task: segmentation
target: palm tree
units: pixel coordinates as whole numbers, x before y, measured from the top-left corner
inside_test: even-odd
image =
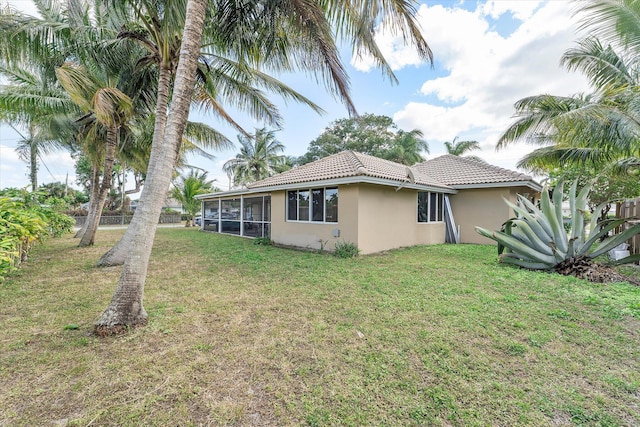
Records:
[[[208,27],[200,47],[193,98],[194,103],[221,118],[245,135],[250,136],[241,126],[237,124],[225,109],[222,100],[242,111],[246,111],[257,119],[279,127],[282,119],[278,110],[259,87],[279,95],[285,99],[303,103],[318,112],[322,111],[317,105],[287,86],[257,68],[258,60],[275,66],[289,62],[285,53],[275,52],[271,56],[258,51],[264,47],[264,41],[255,39],[255,34],[265,34],[261,26],[270,25],[268,21],[255,18],[252,31],[238,32],[237,28],[246,29],[246,25],[240,25],[240,18],[247,19],[250,15],[235,16],[232,27],[228,22],[220,22],[220,17],[227,19],[224,12],[207,18]],[[161,144],[163,139],[171,80],[175,78],[184,21],[184,1],[162,2],[138,0],[127,2],[113,2],[113,6],[127,23],[117,36],[122,39],[132,40],[145,49],[146,54],[138,60],[138,64],[157,67],[159,77],[154,129],[151,146]],[[137,209],[132,223],[118,243],[99,259],[97,266],[110,266],[123,264],[135,236],[134,230],[138,226]],[[187,123],[186,130],[201,137],[206,136],[209,141],[218,143],[217,148],[223,148],[229,141],[220,135],[211,139],[212,129]],[[201,154],[208,155],[189,144],[189,139],[184,138],[177,149],[181,152],[184,144]],[[234,33],[221,44],[219,33],[230,30]],[[176,166],[180,166],[179,156],[176,160]],[[246,51],[244,56],[236,54]]]
[[[193,223],[194,216],[200,211],[201,205],[200,200],[194,198],[196,195],[205,194],[211,191],[213,181],[207,181],[207,171],[198,171],[192,168],[188,175],[184,176],[180,176],[180,181],[174,183],[170,194],[173,198],[181,203],[183,210],[187,213],[186,227],[190,227]]]
[[[431,61],[431,53],[415,22],[415,9],[412,3],[383,0],[375,4],[366,1],[326,3],[322,2],[258,1],[247,4],[239,2],[213,1],[208,9],[208,0],[189,0],[186,7],[185,22],[170,111],[161,145],[153,143],[147,178],[136,215],[141,219],[135,226],[135,237],[111,302],[96,323],[95,330],[99,335],[111,334],[133,326],[146,324],[147,316],[142,303],[145,278],[157,223],[182,137],[195,87],[198,59],[207,10],[221,11],[232,18],[225,21],[230,30],[218,32],[220,45],[234,46],[233,41],[241,29],[245,35],[259,38],[256,49],[268,49],[258,59],[264,58],[284,44],[269,44],[269,35],[291,36],[299,39],[298,51],[292,51],[288,62],[281,62],[280,70],[288,64],[296,64],[299,68],[311,71],[323,77],[330,91],[339,95],[345,102],[349,111],[356,113],[349,94],[348,78],[340,60],[334,37],[334,33],[352,43],[357,54],[370,53],[391,78],[393,74],[373,39],[375,26],[384,20],[393,33],[399,33],[415,43],[420,56]],[[269,33],[257,33],[239,24],[252,15],[248,11],[260,16],[254,21],[272,24],[274,32]],[[243,10],[232,9],[241,5]]]
[[[399,130],[396,135],[393,141],[393,144],[387,156],[385,156],[386,159],[407,165],[412,165],[424,161],[421,153],[429,153],[429,147],[427,142],[422,138],[423,134],[420,130],[415,129],[411,131],[407,131]]]
[[[468,152],[471,151],[480,149],[480,145],[478,141],[473,140],[457,141],[458,137],[457,136],[451,141],[443,142],[448,154],[459,156],[462,156]]]
[[[589,79],[594,90],[592,94],[567,97],[548,95],[531,96],[518,101],[515,105],[517,119],[499,138],[497,148],[502,148],[511,143],[519,141],[541,146],[520,160],[519,167],[538,172],[560,167],[564,164],[587,164],[600,168],[607,167],[621,171],[632,165],[637,164],[640,157],[640,146],[637,141],[640,134],[640,111],[637,106],[638,98],[635,88],[640,81],[635,67],[624,57],[619,56],[611,47],[605,47],[596,39],[590,38],[581,41],[577,47],[566,52],[561,60],[568,68],[582,71]]]
[[[43,154],[66,148],[70,145],[70,141],[64,139],[69,137],[53,124],[76,110],[74,105],[61,87],[56,83],[55,78],[47,69],[51,64],[38,64],[34,62],[28,65],[24,64],[20,65],[14,64],[4,67],[0,67],[0,74],[7,80],[8,84],[0,85],[0,120],[9,124],[21,137],[16,150],[21,158],[28,162],[32,191],[36,191],[37,187],[38,158]],[[23,126],[26,130],[26,134],[21,133],[16,126]]]
[[[256,129],[254,136],[252,135],[248,138],[243,135],[238,135],[238,139],[241,146],[240,153],[234,158],[228,161],[223,165],[223,169],[232,180],[234,186],[244,186],[248,184],[265,178],[275,174],[279,166],[285,162],[285,157],[278,154],[284,151],[284,147],[279,141],[275,139],[275,130],[267,131],[266,128]]]
[[[591,36],[579,41],[576,47],[565,52],[561,62],[567,69],[581,71],[588,79],[593,90],[592,94],[567,97],[542,95],[525,98],[516,103],[516,120],[499,139],[497,149],[517,141],[522,141],[542,146],[521,160],[519,166],[538,171],[570,164],[589,164],[603,170],[608,169],[621,172],[640,163],[640,105],[637,90],[639,82],[640,65],[638,61],[640,49],[640,3],[629,0],[590,0],[581,2],[578,12],[587,12],[582,21],[582,27],[590,32]]]
[[[87,218],[87,228],[80,241],[80,246],[86,246],[93,245],[102,210],[108,193],[111,187],[112,172],[116,154],[116,149],[119,145],[121,128],[129,118],[133,110],[132,99],[116,87],[111,76],[102,74],[103,68],[96,67],[92,69],[77,64],[66,64],[57,69],[56,73],[61,84],[75,103],[87,114],[95,117],[96,124],[105,127],[105,140],[104,161],[102,173],[102,180],[96,195],[97,199],[91,205]]]

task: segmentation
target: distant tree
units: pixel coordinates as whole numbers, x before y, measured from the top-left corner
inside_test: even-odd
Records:
[[[263,179],[276,173],[285,163],[285,156],[278,154],[284,151],[284,146],[275,137],[275,131],[267,131],[266,128],[256,129],[256,133],[249,138],[244,135],[237,135],[241,146],[240,153],[235,158],[228,161],[223,165],[223,169],[232,180],[234,186],[242,186]]]
[[[422,133],[417,129],[407,132],[400,130],[390,117],[377,115],[368,113],[354,118],[339,119],[331,123],[329,127],[325,129],[323,133],[310,143],[307,153],[298,159],[299,164],[305,164],[344,150],[350,150],[406,164],[412,164],[422,160],[421,152],[428,152],[428,145],[422,138]]]
[[[213,181],[207,179],[207,172],[191,169],[188,175],[179,177],[179,180],[173,182],[173,186],[170,192],[170,196],[180,202],[184,211],[186,212],[187,218],[185,226],[188,227],[192,226],[194,217],[200,211],[201,202],[193,197],[197,195],[211,192]]]
[[[444,144],[448,154],[459,156],[462,156],[468,152],[471,151],[480,149],[480,146],[478,142],[474,140],[457,141],[458,137],[455,137],[452,142],[446,141]]]
[[[54,182],[45,184],[38,187],[38,193],[43,195],[44,199],[43,201],[46,203],[46,199],[53,198],[64,200],[67,205],[67,208],[78,208],[80,204],[88,202],[89,198],[88,194],[70,187],[60,182]]]
[[[424,159],[420,153],[429,153],[429,148],[427,142],[422,139],[423,133],[417,129],[410,131],[399,130],[394,138],[392,147],[385,153],[381,153],[381,157],[401,164],[412,165],[423,161]]]
[[[282,156],[282,162],[276,165],[274,165],[274,169],[275,173],[281,173],[291,169],[299,165],[298,160],[299,159],[294,156],[289,156],[286,155]]]

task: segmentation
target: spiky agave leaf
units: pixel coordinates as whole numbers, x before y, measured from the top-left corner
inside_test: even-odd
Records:
[[[626,222],[627,218],[597,222],[597,215],[593,217],[588,228],[588,238],[584,223],[584,215],[591,186],[586,186],[577,192],[577,182],[574,182],[569,192],[569,201],[571,213],[571,232],[569,237],[564,229],[561,206],[562,200],[562,182],[557,186],[551,197],[545,186],[540,202],[540,209],[524,197],[518,196],[516,205],[505,199],[505,202],[516,212],[516,218],[508,220],[501,231],[490,231],[481,227],[475,227],[478,233],[499,243],[499,261],[531,269],[556,269],[562,266],[562,270],[572,270],[571,263],[589,263],[594,258],[603,254],[632,237],[640,233],[640,224],[635,225],[613,236],[605,237],[612,231]],[[625,262],[632,262],[640,257],[626,257]]]
[[[496,241],[511,249],[512,253],[521,257],[527,260],[535,261],[547,264],[548,268],[552,268],[556,263],[557,265],[556,258],[552,255],[547,255],[534,249],[522,241],[514,237],[499,231],[491,231],[480,227],[476,227],[476,231],[480,234],[486,237]]]

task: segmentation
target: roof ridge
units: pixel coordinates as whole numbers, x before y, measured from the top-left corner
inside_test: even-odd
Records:
[[[433,160],[444,157],[448,157],[470,164],[489,170],[506,173],[512,176],[516,176],[525,178],[530,180],[534,180],[531,176],[521,172],[491,164],[487,162],[475,160],[475,159],[463,156],[454,155],[454,154],[447,153],[432,159],[428,160],[423,163],[427,163]]]
[[[343,153],[348,156],[350,161],[354,167],[354,172],[358,175],[368,175],[369,171],[361,160],[357,155],[362,155],[362,153],[358,153],[351,150],[346,150],[338,154]]]

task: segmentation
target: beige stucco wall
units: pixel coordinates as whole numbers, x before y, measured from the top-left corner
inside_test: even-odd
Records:
[[[430,223],[417,223],[417,191],[405,189],[395,191],[394,187],[359,184],[359,196],[358,246],[363,254],[379,252],[384,250],[421,244],[428,244],[445,243],[445,227],[444,222]]]
[[[475,230],[475,225],[492,230],[499,230],[504,222],[514,216],[512,209],[508,207],[504,201],[504,197],[515,204],[517,194],[528,194],[533,197],[534,191],[526,187],[505,187],[503,188],[477,189],[469,189],[459,190],[457,194],[449,196],[456,225],[460,226],[460,233],[461,243],[495,244],[495,242],[478,234]]]
[[[391,187],[363,184],[339,185],[339,204],[338,223],[286,222],[286,191],[272,192],[272,223],[271,238],[275,243],[306,248],[319,249],[323,240],[325,250],[334,250],[336,241],[356,243],[362,254],[367,254],[395,248],[423,244],[445,243],[445,223],[417,223],[417,191],[404,189],[397,192]],[[339,237],[333,237],[334,229],[339,230]]]
[[[323,244],[325,250],[334,250],[336,241],[341,241],[357,243],[358,239],[357,215],[358,211],[358,189],[356,185],[343,185],[338,187],[338,223],[297,222],[286,221],[286,191],[272,192],[272,206],[271,237],[272,241],[278,244],[315,249],[320,249]],[[336,238],[332,234],[335,229],[339,230],[340,236]]]

